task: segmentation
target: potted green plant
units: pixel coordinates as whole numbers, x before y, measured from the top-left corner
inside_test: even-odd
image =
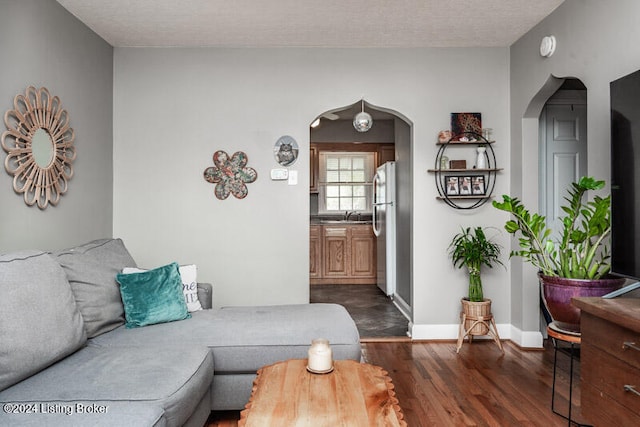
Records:
[[[559,240],[555,241],[552,237],[552,230],[547,227],[545,217],[535,213],[531,214],[519,199],[503,195],[503,202],[493,201],[493,207],[510,213],[514,217],[506,222],[505,229],[510,233],[518,236],[520,249],[511,252],[509,256],[519,256],[539,269],[539,276],[543,289],[544,302],[553,319],[566,329],[579,331],[579,310],[571,305],[571,298],[578,296],[601,296],[618,288],[624,283],[624,278],[612,278],[608,276],[610,270],[609,237],[611,229],[611,196],[602,197],[595,195],[592,199],[585,202],[585,196],[588,191],[602,189],[606,182],[589,177],[581,177],[578,182],[572,183],[565,198],[569,205],[562,206],[565,216],[561,218],[562,227]]]
[[[483,265],[492,268],[496,264],[503,265],[499,258],[501,249],[499,245],[487,238],[482,227],[468,227],[454,236],[449,246],[449,255],[455,267],[460,268],[466,267],[469,274],[468,296],[462,299],[463,312],[468,315],[475,316],[486,316],[491,314],[491,299],[484,299],[481,277],[481,269]],[[486,335],[488,330],[485,324],[478,324],[471,329],[471,335]],[[465,325],[466,330],[472,325]]]

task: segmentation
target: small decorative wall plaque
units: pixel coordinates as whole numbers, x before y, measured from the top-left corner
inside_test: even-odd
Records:
[[[293,137],[286,135],[279,138],[276,143],[274,147],[274,156],[277,162],[282,166],[291,166],[296,160],[298,156],[299,148],[297,143]]]
[[[233,194],[236,198],[241,199],[246,198],[248,191],[246,184],[254,182],[257,178],[257,172],[252,167],[247,167],[248,159],[246,153],[239,151],[235,153],[229,159],[229,155],[224,151],[220,150],[214,153],[213,160],[215,166],[206,168],[204,172],[204,178],[207,182],[216,184],[215,189],[215,195],[218,199],[223,200],[228,198],[229,194]]]
[[[463,135],[466,133],[473,133],[481,135],[482,133],[481,113],[451,113],[451,130],[455,140],[462,137],[471,138],[471,135]]]

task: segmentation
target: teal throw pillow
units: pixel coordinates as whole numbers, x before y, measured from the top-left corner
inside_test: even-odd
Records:
[[[126,327],[131,328],[185,319],[190,317],[182,290],[182,283],[178,264],[175,262],[158,268],[139,273],[123,274],[117,274],[116,279],[120,286],[120,291],[124,307]]]

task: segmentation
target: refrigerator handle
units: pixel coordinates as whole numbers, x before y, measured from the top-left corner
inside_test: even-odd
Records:
[[[372,227],[375,237],[379,237],[381,230],[377,226],[377,215],[376,215],[378,207],[376,206],[378,205],[376,195],[377,197],[377,190],[376,192],[378,182],[379,180],[379,176],[377,172],[373,177],[372,188]]]

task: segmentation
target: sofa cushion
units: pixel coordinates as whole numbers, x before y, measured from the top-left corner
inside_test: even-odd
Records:
[[[87,339],[82,318],[78,310],[66,276],[59,264],[47,253],[39,251],[24,251],[0,256],[0,313],[2,317],[0,324],[0,391],[22,380],[75,351],[83,345]]]
[[[59,251],[54,254],[66,273],[77,303],[84,320],[88,337],[93,337],[116,328],[124,323],[124,312],[118,284],[115,279],[116,274],[126,267],[136,267],[135,262],[120,239],[102,239],[90,242],[80,246]]]
[[[179,271],[182,283],[182,290],[188,311],[191,312],[202,310],[203,308],[199,299],[198,293],[197,272],[197,266],[193,264],[188,265],[179,266]],[[149,271],[145,269],[127,267],[122,270],[123,274],[137,273]]]
[[[301,304],[295,305],[248,307],[229,307],[192,313],[192,318],[177,322],[153,325],[144,328],[130,329],[120,328],[90,341],[96,345],[111,346],[127,346],[136,344],[183,347],[189,345],[206,345],[212,349],[217,374],[238,373],[254,373],[262,366],[291,358],[305,358],[312,339],[321,337],[329,340],[335,359],[361,360],[361,350],[358,331],[353,320],[344,307],[336,304]],[[180,340],[176,340],[175,336],[180,336]]]
[[[166,427],[166,422],[163,416],[164,412],[161,407],[153,404],[142,404],[138,402],[96,401],[66,402],[38,402],[34,403],[26,402],[26,406],[7,406],[14,411],[0,410],[0,426],[23,427],[83,427],[87,426],[96,427],[133,426]]]
[[[124,307],[127,328],[132,328],[173,321],[180,320],[190,317],[182,290],[182,283],[177,263],[170,264],[150,270],[136,273],[117,274],[116,279],[120,286],[120,291]]]
[[[89,345],[75,353],[33,376],[0,393],[0,402],[58,403],[67,404],[101,402],[128,402],[160,407],[167,426],[182,426],[187,421],[210,388],[213,377],[213,359],[208,348],[195,346],[186,351],[176,348],[164,348],[160,352],[157,347],[143,347],[137,346],[113,348],[103,348]],[[126,425],[115,423],[111,425]]]

